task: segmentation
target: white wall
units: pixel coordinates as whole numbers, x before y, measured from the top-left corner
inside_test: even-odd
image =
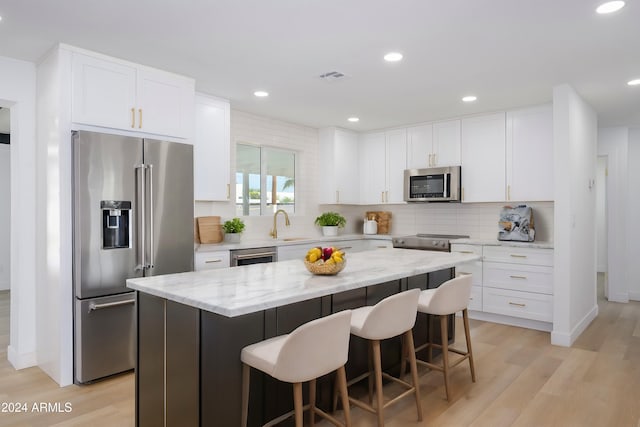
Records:
[[[36,240],[36,197],[36,180],[37,170],[34,166],[35,152],[35,103],[36,81],[34,64],[0,56],[0,106],[11,107],[12,148],[11,153],[11,254],[10,338],[7,351],[9,362],[17,369],[35,365],[36,361],[35,301],[36,271],[34,267]]]
[[[629,302],[629,289],[627,273],[628,257],[628,249],[627,244],[630,232],[627,215],[628,211],[628,197],[629,129],[624,127],[598,129],[598,155],[608,157],[607,197],[608,209],[607,216],[608,242],[607,246],[608,252],[608,300],[618,302]],[[631,262],[635,262],[632,257]]]
[[[636,128],[629,131],[628,160],[628,183],[627,212],[631,214],[633,219],[628,219],[631,223],[628,228],[627,243],[627,257],[626,265],[630,267],[627,273],[628,293],[629,299],[633,300],[640,301],[640,282],[636,275],[632,275],[631,271],[638,271],[633,266],[640,257],[640,227],[637,226],[640,210],[640,166],[640,132],[640,128]]]
[[[321,235],[312,224],[317,214],[317,201],[319,168],[318,161],[318,129],[289,123],[231,109],[230,119],[231,151],[231,182],[235,183],[235,143],[244,143],[289,149],[297,152],[296,177],[296,212],[291,218],[291,226],[285,228],[283,218],[278,218],[278,236],[282,238],[308,236],[313,233]],[[231,202],[196,202],[194,216],[220,215],[224,221],[235,216],[234,193],[236,185],[231,185]],[[268,238],[273,224],[273,215],[244,217],[246,228],[243,239]]]
[[[64,49],[55,48],[38,63],[37,74],[38,91],[37,96],[37,126],[38,132],[37,169],[43,171],[37,185],[39,212],[37,223],[39,241],[36,256],[38,290],[37,295],[37,338],[38,366],[62,386],[71,384],[73,380],[73,334],[72,265],[71,176],[72,169],[70,117],[71,53]]]
[[[6,144],[0,144],[0,290],[8,290],[10,287],[10,220],[11,217],[10,212],[11,195],[10,186],[11,171],[10,162],[10,145]]]
[[[564,178],[555,180],[554,228],[554,322],[551,340],[553,344],[570,346],[596,316],[598,311],[596,297],[596,221],[595,217],[596,205],[595,185],[597,148],[597,116],[593,109],[568,85],[560,85],[553,89],[554,119],[554,176]]]

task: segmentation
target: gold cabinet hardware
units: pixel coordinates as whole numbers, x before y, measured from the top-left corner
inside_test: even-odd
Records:
[[[222,259],[215,259],[213,260],[209,260],[205,261],[206,264],[215,263],[222,262]]]
[[[388,191],[385,191],[385,202],[388,203],[389,201],[388,195]]]
[[[508,185],[507,188],[507,200],[511,200],[510,191],[510,185]]]
[[[379,246],[376,247],[378,248],[388,248],[388,247],[383,245],[379,245]]]
[[[437,153],[434,153],[433,156],[433,166],[437,166],[438,162],[437,161]]]
[[[381,203],[384,203],[384,191],[382,191],[381,194]]]
[[[142,109],[138,109],[139,115],[139,121],[138,128],[142,128]]]
[[[339,190],[336,190],[336,203],[339,203],[340,201],[339,194]]]
[[[135,128],[135,108],[131,108],[131,128]]]
[[[475,252],[467,250],[461,250],[463,251],[458,251],[459,253],[466,254],[472,254]]]
[[[511,257],[518,258],[527,258],[527,256],[526,255],[510,254]]]
[[[527,277],[526,276],[510,275],[510,278],[515,279],[527,279]]]
[[[526,305],[526,304],[511,302],[509,302],[509,306],[510,305],[521,307],[525,307]]]
[[[230,185],[228,182],[227,187],[227,200],[230,199]]]
[[[432,162],[433,155],[431,152],[429,155],[429,166],[433,166],[433,160]]]

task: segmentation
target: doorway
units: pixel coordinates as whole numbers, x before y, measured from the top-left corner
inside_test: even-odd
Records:
[[[598,156],[597,161],[596,190],[596,215],[597,237],[597,270],[599,278],[598,282],[602,282],[604,297],[608,299],[608,233],[607,220],[608,216],[607,201],[607,194],[608,156]]]

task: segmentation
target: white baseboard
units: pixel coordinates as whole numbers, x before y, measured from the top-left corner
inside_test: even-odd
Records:
[[[7,359],[16,370],[19,370],[35,366],[37,365],[35,352],[32,352],[24,354],[18,354],[13,346],[9,345],[7,348]]]
[[[640,292],[638,291],[629,291],[628,296],[629,300],[638,301],[640,301]]]
[[[629,292],[623,293],[612,293],[611,291],[611,287],[609,287],[609,293],[607,299],[611,302],[628,303],[630,299],[630,294]]]
[[[469,318],[473,319],[508,325],[537,330],[547,332],[551,332],[552,328],[552,323],[539,321],[535,320],[525,319],[502,315],[491,313],[468,310]]]
[[[598,307],[596,304],[578,323],[572,330],[570,333],[554,331],[551,332],[551,344],[566,347],[571,347],[574,342],[598,315]]]

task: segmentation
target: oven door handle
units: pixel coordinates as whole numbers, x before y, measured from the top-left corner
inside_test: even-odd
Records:
[[[239,260],[258,258],[263,257],[276,255],[276,252],[272,251],[268,252],[264,252],[248,254],[234,254],[233,257],[234,259]]]

